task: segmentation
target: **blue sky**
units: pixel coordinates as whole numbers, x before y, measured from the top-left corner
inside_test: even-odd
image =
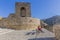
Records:
[[[31,4],[31,11],[32,17],[39,18],[39,19],[43,19],[51,17],[55,15],[60,15],[60,0],[0,0],[0,16],[5,17],[9,17],[7,16],[11,13],[15,13],[15,2],[24,2],[22,1],[26,2],[30,2]]]

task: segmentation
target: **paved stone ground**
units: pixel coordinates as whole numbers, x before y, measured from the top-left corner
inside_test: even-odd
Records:
[[[27,39],[30,40],[55,40],[55,38],[36,38],[34,39]]]
[[[43,32],[38,33],[38,32],[35,31],[37,30],[18,30],[6,29],[1,29],[0,27],[0,40],[55,40],[55,38],[53,37],[55,37],[54,33],[50,32],[47,30],[43,28],[42,29]]]

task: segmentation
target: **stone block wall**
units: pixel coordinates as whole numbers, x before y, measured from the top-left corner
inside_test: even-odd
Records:
[[[15,29],[27,29],[25,30],[30,29],[36,29],[40,24],[40,20],[35,18],[27,17],[22,17],[18,18],[14,18],[10,19],[11,18],[7,19],[4,19],[0,21],[0,26],[3,27]]]

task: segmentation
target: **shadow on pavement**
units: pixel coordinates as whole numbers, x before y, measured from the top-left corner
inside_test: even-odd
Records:
[[[34,38],[32,39],[27,39],[30,40],[57,40],[54,38]]]

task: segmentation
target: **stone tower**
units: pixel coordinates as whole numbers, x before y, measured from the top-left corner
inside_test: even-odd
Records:
[[[40,19],[34,18],[31,17],[31,12],[30,3],[26,2],[16,2],[15,7],[15,14],[11,14],[6,18],[2,18],[2,20],[0,20],[0,27],[9,28],[13,29],[26,30],[30,30],[35,29],[40,25],[41,28],[40,21]]]
[[[30,3],[26,2],[17,2],[16,5],[16,15],[22,17],[31,17],[31,9],[30,11],[31,7],[30,9]]]

